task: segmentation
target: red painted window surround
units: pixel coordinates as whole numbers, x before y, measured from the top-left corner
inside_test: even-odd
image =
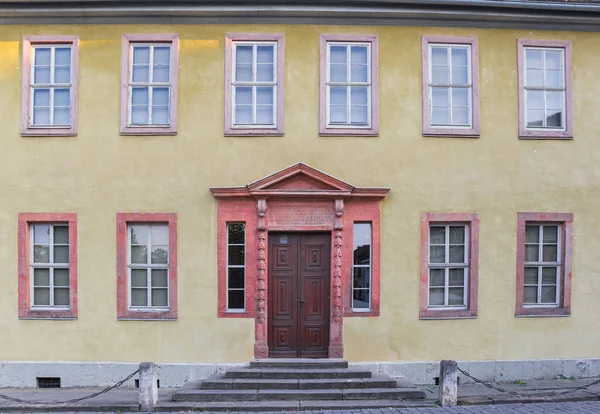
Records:
[[[224,136],[284,136],[284,76],[285,72],[284,68],[285,42],[284,35],[279,33],[227,33],[225,39],[225,75]],[[232,69],[233,61],[232,57],[233,49],[232,44],[237,41],[267,41],[276,42],[277,46],[277,98],[275,103],[277,112],[275,128],[233,128],[233,118],[232,114],[233,108],[232,85],[233,67]]]
[[[174,320],[178,318],[177,271],[177,213],[117,213],[116,217],[117,235],[117,316],[119,320]],[[128,281],[128,232],[127,225],[134,223],[167,223],[169,228],[169,311],[136,311],[129,310],[128,301],[129,286]]]
[[[319,113],[319,136],[378,136],[379,130],[378,69],[378,36],[374,35],[336,34],[321,34],[320,39],[320,90]],[[331,128],[327,126],[327,96],[326,92],[327,70],[327,44],[331,42],[359,42],[371,44],[371,60],[370,64],[371,80],[371,128],[366,128]]]
[[[572,114],[573,110],[572,91],[572,62],[571,41],[547,40],[523,39],[517,39],[517,63],[518,83],[519,139],[537,139],[541,140],[546,139],[573,139],[573,118]],[[565,93],[565,130],[550,130],[528,129],[525,124],[524,75],[524,47],[556,48],[560,48],[564,49]]]
[[[23,37],[22,63],[23,77],[22,75],[21,132],[21,136],[76,136],[78,129],[78,72],[79,40],[79,36],[27,36]],[[70,98],[71,112],[70,127],[54,127],[39,128],[30,126],[31,88],[31,69],[33,54],[33,46],[41,44],[71,44],[71,85]]]
[[[478,310],[478,267],[479,245],[479,217],[478,213],[421,213],[420,280],[420,309],[419,313],[420,319],[445,319],[476,318]],[[468,224],[469,238],[469,264],[468,287],[468,300],[467,309],[461,310],[431,310],[428,308],[429,274],[428,268],[429,256],[429,226],[434,223],[443,224],[454,223]]]
[[[18,314],[20,319],[77,319],[78,313],[77,286],[77,213],[19,213],[18,218]],[[30,225],[38,223],[68,224],[69,230],[69,270],[70,308],[65,310],[35,310],[31,308],[31,282],[30,259],[31,252],[30,231]]]
[[[479,57],[478,48],[478,37],[431,36],[422,36],[422,127],[424,136],[443,137],[470,137],[477,138],[480,134],[479,83],[479,74],[478,61]],[[430,102],[429,87],[429,44],[444,44],[471,45],[471,70],[472,92],[471,98],[472,106],[472,123],[471,128],[445,127],[435,127],[431,126]]]
[[[556,213],[523,212],[518,213],[517,240],[516,296],[515,309],[515,317],[528,317],[567,316],[571,316],[572,271],[572,249],[573,213]],[[562,242],[562,265],[560,278],[561,280],[561,288],[560,303],[558,307],[528,307],[523,305],[524,293],[525,233],[525,228],[527,224],[546,224],[549,223],[559,224],[561,229]]]
[[[177,107],[178,99],[178,86],[179,34],[122,34],[121,59],[121,81],[120,104],[120,135],[144,135],[148,136],[169,135],[177,135],[178,113]],[[170,62],[171,68],[170,91],[170,125],[166,126],[130,126],[128,113],[129,99],[130,59],[130,43],[171,43],[171,58]]]

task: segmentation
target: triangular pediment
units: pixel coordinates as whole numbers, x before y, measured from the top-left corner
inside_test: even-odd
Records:
[[[355,188],[351,185],[323,172],[309,166],[303,163],[297,163],[283,170],[277,172],[252,183],[247,186],[249,192],[261,192],[265,191],[284,192],[296,191],[301,192],[320,192],[324,191],[341,192],[350,192]]]

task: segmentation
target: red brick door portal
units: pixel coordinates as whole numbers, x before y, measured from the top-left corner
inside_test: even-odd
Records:
[[[330,248],[331,244],[330,233],[269,233],[269,268],[268,283],[270,287],[268,301],[268,335],[269,357],[281,357],[324,358],[328,357],[329,335],[329,310]]]

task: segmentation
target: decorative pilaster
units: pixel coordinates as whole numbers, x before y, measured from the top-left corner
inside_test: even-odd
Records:
[[[342,271],[343,219],[344,201],[336,198],[335,203],[334,232],[334,252],[333,256],[334,262],[332,287],[331,310],[330,333],[329,358],[343,358],[343,329],[342,306]]]
[[[254,358],[268,358],[267,306],[267,290],[266,251],[266,239],[267,235],[266,216],[267,204],[265,199],[259,199],[257,202],[258,224],[257,226],[258,234],[257,277],[256,296],[256,313]]]

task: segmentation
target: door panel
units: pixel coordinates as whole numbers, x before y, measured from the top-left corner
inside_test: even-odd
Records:
[[[329,314],[330,234],[274,234],[269,235],[269,347],[271,357],[327,357],[329,338]]]

